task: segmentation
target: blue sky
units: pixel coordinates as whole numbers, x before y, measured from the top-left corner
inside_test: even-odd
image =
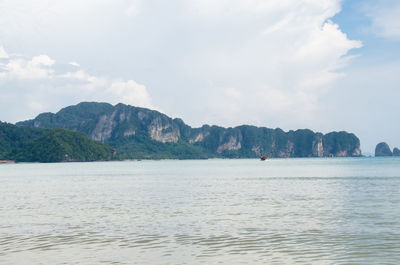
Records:
[[[373,152],[375,143],[379,141],[387,141],[392,148],[400,144],[399,135],[400,127],[396,121],[400,111],[399,99],[400,91],[400,20],[396,15],[391,17],[386,15],[389,10],[395,14],[400,13],[400,1],[377,1],[345,0],[342,5],[342,11],[335,16],[332,20],[340,25],[341,30],[351,38],[363,41],[363,47],[350,51],[349,54],[357,55],[355,59],[343,69],[347,75],[335,85],[344,93],[348,93],[351,99],[343,106],[348,114],[345,121],[346,127],[355,132],[361,139],[365,151]],[[338,107],[340,105],[339,98],[334,101]],[[336,116],[336,120],[342,120],[341,116]],[[390,32],[383,27],[391,28]],[[384,23],[376,20],[386,21]]]
[[[345,0],[342,4],[342,11],[335,15],[332,19],[335,23],[339,24],[342,31],[347,34],[352,39],[362,40],[363,44],[363,47],[359,49],[348,52],[350,53],[361,54],[360,58],[351,64],[356,67],[358,62],[362,64],[365,61],[377,63],[383,63],[389,60],[396,60],[400,59],[399,46],[399,36],[389,38],[380,36],[378,30],[373,28],[373,19],[369,14],[371,9],[389,7],[396,5],[396,1],[386,1],[354,0]]]
[[[56,112],[62,107],[84,101],[103,101],[115,104],[120,102],[159,110],[173,117],[182,117],[189,125],[216,124],[227,126],[250,124],[287,130],[305,128],[323,132],[346,130],[360,136],[363,152],[372,152],[379,141],[387,141],[391,147],[400,147],[400,126],[397,121],[399,112],[400,26],[400,2],[393,0],[212,0],[174,0],[162,2],[154,0],[64,0],[56,1],[0,0],[0,120],[12,122],[32,118],[42,112]]]

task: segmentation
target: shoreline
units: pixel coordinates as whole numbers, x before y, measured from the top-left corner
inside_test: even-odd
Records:
[[[265,161],[261,161],[260,158],[217,158],[195,159],[178,159],[174,158],[152,159],[132,159],[110,160],[106,160],[84,161],[69,161],[47,162],[19,162],[15,161],[5,162],[0,162],[0,165],[21,164],[48,164],[69,163],[85,163],[108,162],[137,162],[160,161],[208,161],[231,160],[254,160],[262,162],[267,162],[271,160],[291,160],[306,159],[304,160],[311,159],[323,160],[334,159],[358,159],[356,158],[363,159],[368,159],[375,158],[379,159],[398,158],[395,156],[378,157],[372,156],[350,156],[346,157],[289,157],[287,158],[283,157],[279,157],[269,158]]]

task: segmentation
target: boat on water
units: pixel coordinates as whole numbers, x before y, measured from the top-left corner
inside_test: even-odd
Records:
[[[265,156],[260,156],[260,160],[263,161],[267,160],[268,158]]]
[[[4,164],[13,163],[15,162],[12,160],[0,160],[0,164]]]

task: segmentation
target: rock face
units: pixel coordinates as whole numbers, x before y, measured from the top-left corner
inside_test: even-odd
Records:
[[[323,157],[323,145],[322,138],[320,138],[313,141],[313,146],[312,153],[314,157]]]
[[[114,106],[106,103],[84,102],[77,105],[64,108],[57,113],[45,113],[38,115],[35,119],[17,123],[20,126],[51,128],[63,128],[83,132],[94,140],[106,143],[116,148],[119,154],[123,154],[127,158],[202,158],[215,157],[240,158],[265,156],[272,157],[318,157],[341,156],[361,156],[359,139],[353,134],[345,132],[332,132],[325,135],[307,129],[285,132],[279,128],[275,129],[245,125],[232,128],[204,125],[199,128],[192,128],[184,123],[181,119],[173,119],[157,111],[120,104]]]
[[[179,128],[175,127],[174,129],[172,123],[163,124],[163,123],[160,117],[156,117],[151,123],[148,127],[148,131],[152,139],[163,143],[170,142],[176,143],[179,140],[180,134]]]
[[[221,154],[223,151],[228,150],[237,150],[241,149],[241,145],[240,141],[236,138],[232,136],[231,136],[228,142],[227,142],[223,144],[218,146],[217,151],[217,153]]]
[[[382,142],[378,144],[375,149],[375,155],[376,157],[391,156],[393,155],[391,150],[388,144],[384,142]]]
[[[394,148],[393,151],[393,156],[400,156],[400,149],[396,148]]]
[[[90,137],[94,140],[103,142],[110,138],[113,131],[116,125],[115,116],[116,112],[115,111],[110,115],[102,115],[99,119],[93,131],[91,132]]]

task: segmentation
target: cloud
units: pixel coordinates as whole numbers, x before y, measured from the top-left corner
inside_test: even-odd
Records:
[[[79,66],[81,65],[76,62],[70,62],[69,64],[76,67],[81,67]]]
[[[150,97],[145,86],[139,84],[132,80],[126,81],[113,81],[105,93],[112,95],[115,99],[109,99],[115,101],[113,102],[120,101],[122,97],[126,103],[127,102],[132,105],[137,106],[150,108],[154,108],[151,103]]]
[[[20,57],[10,56],[5,63],[0,65],[2,70],[0,73],[0,92],[2,96],[0,100],[1,120],[12,122],[31,118],[41,112],[48,111],[57,111],[61,108],[71,104],[75,104],[84,101],[93,101],[108,102],[113,104],[122,103],[143,107],[154,108],[148,93],[146,87],[132,80],[111,79],[99,76],[89,74],[81,69],[70,72],[57,70],[57,67],[72,65],[69,63],[57,63],[47,55],[34,56],[30,59],[25,59]],[[78,63],[72,64],[76,68]]]
[[[50,66],[54,65],[55,61],[48,56],[46,55],[41,55],[33,57],[30,63],[33,66]]]
[[[51,78],[53,74],[54,70],[49,68],[56,62],[46,55],[40,55],[34,57],[30,60],[25,60],[21,58],[10,58],[7,62],[0,65],[3,70],[0,74],[0,78],[11,79],[42,79]]]
[[[22,43],[28,43],[26,50],[12,51],[28,54],[48,54],[58,62],[51,66],[42,64],[31,66],[38,71],[30,76],[38,76],[47,82],[27,86],[47,95],[43,98],[37,97],[37,102],[55,102],[53,98],[60,98],[59,106],[72,104],[81,99],[109,101],[124,100],[145,106],[158,106],[171,115],[183,117],[191,126],[209,123],[233,126],[242,123],[251,123],[268,126],[282,126],[288,128],[305,127],[312,124],[320,106],[320,100],[344,74],[340,70],[352,59],[346,54],[352,49],[361,47],[361,42],[349,39],[330,19],[341,10],[341,0],[214,0],[129,1],[125,0],[51,1],[17,1],[4,0],[0,12],[0,38],[7,47],[22,47]],[[57,67],[63,62],[79,62],[82,66],[72,63],[62,71]],[[134,83],[133,79],[151,88],[151,101],[146,89]],[[27,61],[23,60],[15,63],[27,72]],[[23,90],[19,81],[19,89]],[[32,91],[24,93],[36,94]]]
[[[195,37],[198,44],[195,49],[186,55],[179,72],[196,80],[203,80],[193,95],[197,102],[206,102],[208,111],[200,113],[204,120],[225,125],[234,125],[240,123],[255,123],[259,125],[280,126],[292,128],[298,126],[304,127],[312,124],[319,107],[319,99],[344,75],[339,71],[352,58],[346,55],[350,50],[363,46],[360,41],[350,40],[330,18],[340,11],[340,1],[268,1],[254,0],[248,1],[236,0],[234,1],[191,1],[188,10],[194,28],[198,27],[206,33],[198,31],[199,36]],[[233,89],[240,94],[240,101],[225,92]]]
[[[8,54],[5,52],[7,51],[5,51],[3,46],[0,46],[0,59],[5,59],[9,58]]]

